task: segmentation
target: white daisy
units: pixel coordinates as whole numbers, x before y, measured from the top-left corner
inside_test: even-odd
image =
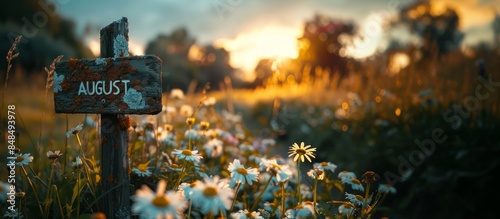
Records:
[[[227,182],[223,180],[219,181],[219,176],[214,176],[212,177],[208,177],[201,181],[199,180],[195,182],[195,186],[192,192],[191,197],[193,207],[200,208],[201,212],[205,214],[209,212],[216,215],[222,210],[224,211],[230,208],[232,198],[234,193],[232,189],[229,188]]]
[[[178,150],[176,149],[171,153],[177,156],[180,160],[184,160],[196,163],[199,163],[201,159],[203,159],[204,158],[200,155],[198,155],[198,151],[196,150],[187,150],[189,149],[182,150]]]
[[[250,185],[252,185],[252,181],[258,181],[257,178],[259,174],[258,170],[255,168],[246,168],[240,163],[239,159],[234,159],[233,163],[229,163],[228,169],[231,173],[231,179],[237,182],[245,182],[249,184]]]
[[[47,151],[46,154],[49,159],[53,160],[58,158],[62,156],[62,153],[58,150],[56,151]]]
[[[72,135],[70,134],[76,134],[83,129],[83,124],[80,124],[76,126],[66,133],[67,138],[68,138]]]
[[[17,167],[18,166],[29,165],[33,160],[34,159],[33,156],[30,155],[30,153],[25,153],[27,154],[16,154],[16,159],[15,159]]]
[[[333,172],[331,173],[335,172],[335,171],[337,167],[338,166],[334,164],[329,162],[322,162],[320,163],[314,163],[313,166],[314,168],[327,170]]]
[[[310,162],[312,162],[310,157],[315,158],[314,152],[316,151],[316,148],[312,148],[311,145],[304,146],[304,142],[301,142],[300,146],[296,143],[293,144],[289,149],[290,151],[288,152],[289,156],[290,157],[294,156],[294,159],[292,160],[297,161],[300,157],[301,162],[304,162],[304,157]]]
[[[150,219],[165,218],[172,219],[183,218],[183,213],[187,205],[187,201],[183,198],[181,193],[172,191],[165,192],[166,186],[166,182],[162,180],[159,181],[157,189],[156,194],[148,187],[144,185],[139,189],[136,192],[132,199],[134,202],[131,209],[134,214],[139,214],[141,218]]]

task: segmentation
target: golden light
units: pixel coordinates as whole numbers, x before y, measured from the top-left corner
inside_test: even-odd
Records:
[[[397,107],[395,110],[395,114],[398,118],[401,114],[401,108]]]
[[[344,124],[345,125],[342,125],[341,129],[343,130],[341,131],[345,131],[343,132],[348,131],[348,126]]]
[[[259,60],[266,58],[284,57],[285,58],[297,58],[298,54],[297,45],[297,39],[301,34],[300,28],[295,28],[276,26],[269,26],[247,31],[241,33],[234,38],[228,39],[220,39],[215,42],[216,47],[223,47],[231,53],[231,57],[230,64],[234,67],[241,69],[246,74],[252,74]]]
[[[403,53],[394,53],[396,54],[392,55],[388,68],[388,71],[389,75],[394,75],[398,74],[401,70],[402,69],[406,67],[410,64],[410,58],[407,54]]]
[[[376,96],[375,98],[375,102],[378,103],[382,102],[381,101],[381,97],[380,96]]]
[[[130,40],[129,41],[128,45],[129,47],[129,53],[132,55],[144,55],[144,51],[145,51],[144,47],[142,45]],[[89,47],[89,48],[93,54],[93,55],[97,57],[100,56],[100,40],[98,39],[89,39],[87,43]]]
[[[360,59],[368,57],[372,55],[377,51],[379,44],[383,37],[385,24],[387,21],[387,16],[383,13],[375,13],[368,16],[361,22],[360,27],[358,32],[351,41],[348,37],[343,37],[338,39],[348,46],[343,50],[341,48],[340,52],[342,56],[347,56],[355,58]]]
[[[348,103],[344,102],[342,104],[342,109],[347,110],[349,106],[348,107]]]

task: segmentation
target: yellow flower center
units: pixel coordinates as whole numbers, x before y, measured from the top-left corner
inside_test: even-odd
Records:
[[[355,198],[360,201],[363,201],[363,197],[360,195],[356,195]]]
[[[352,208],[354,206],[350,203],[344,203],[344,207],[348,209]]]
[[[355,184],[361,184],[361,182],[357,179],[353,178],[352,180],[351,178],[351,182]]]
[[[167,197],[164,195],[160,195],[162,194],[158,195],[152,200],[152,204],[160,208],[163,208],[168,206],[169,205],[169,201]]]
[[[300,155],[303,155],[307,153],[307,151],[305,149],[299,148],[295,150],[296,153]]]
[[[192,151],[190,150],[184,150],[183,149],[182,154],[188,156],[192,156]]]
[[[204,196],[209,197],[213,197],[217,195],[218,193],[218,189],[214,187],[208,186],[210,187],[206,187],[203,191]]]
[[[271,166],[272,167],[278,170],[281,170],[281,166],[280,166],[276,164],[270,164]]]
[[[22,156],[18,156],[15,160],[16,162],[20,162],[24,160],[24,157]]]
[[[239,174],[246,175],[248,174],[248,171],[244,168],[240,167],[236,169],[236,173],[237,171]]]
[[[321,165],[324,166],[328,166],[328,163],[326,162],[321,162]]]
[[[136,168],[142,172],[147,172],[147,166],[145,165],[140,165]]]

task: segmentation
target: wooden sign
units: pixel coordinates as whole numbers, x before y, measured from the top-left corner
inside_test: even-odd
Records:
[[[57,63],[54,75],[54,95],[55,109],[56,113],[78,113],[115,114],[156,114],[162,111],[161,97],[162,93],[161,84],[161,61],[158,57],[151,55],[146,56],[138,56],[115,58],[81,59],[71,59]]]

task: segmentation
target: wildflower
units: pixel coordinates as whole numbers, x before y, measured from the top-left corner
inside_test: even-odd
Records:
[[[294,208],[296,209],[291,209],[287,210],[285,214],[287,218],[295,218],[299,219],[304,218],[312,218],[314,214],[314,209],[311,202],[303,202],[301,203]]]
[[[249,211],[245,209],[246,210],[239,210],[239,211],[235,213],[231,213],[231,218],[236,219],[264,219],[260,214],[259,212],[254,212],[256,211],[251,212],[247,212]]]
[[[352,203],[356,205],[360,205],[363,206],[364,204],[364,198],[362,196],[353,194],[350,194],[346,192],[345,195],[346,193],[346,199]]]
[[[310,199],[313,198],[313,192],[309,186],[302,184],[301,183],[300,188],[302,198],[306,199]]]
[[[186,120],[187,125],[191,126],[192,125],[195,123],[196,119],[193,117],[188,117]]]
[[[2,202],[6,200],[7,200],[7,193],[9,192],[10,188],[10,184],[0,181],[0,202]]]
[[[342,180],[347,179],[351,179],[356,178],[356,177],[355,173],[346,171],[343,171],[338,174],[338,178]]]
[[[201,121],[200,124],[200,129],[203,130],[207,130],[209,128],[210,124],[209,122],[205,121]]]
[[[54,160],[62,156],[62,153],[58,150],[53,152],[51,151],[46,152],[47,157],[51,160]]]
[[[319,169],[327,170],[333,172],[331,173],[335,172],[335,171],[337,167],[335,164],[328,162],[322,162],[320,163],[314,163],[313,166],[314,168]]]
[[[362,176],[363,179],[362,182],[367,183],[373,183],[377,182],[380,177],[379,176],[379,175],[372,171],[369,171],[365,172]]]
[[[264,203],[264,207],[263,211],[264,210],[267,212],[274,212],[274,213],[276,217],[277,218],[281,218],[281,209],[274,203],[266,202]]]
[[[315,169],[317,168],[313,169],[312,169],[307,172],[307,175],[314,179],[323,180],[325,176],[325,172],[320,169]]]
[[[152,219],[161,218],[183,218],[183,213],[187,205],[187,201],[183,198],[181,193],[172,191],[165,192],[166,186],[166,182],[162,180],[159,181],[157,189],[156,194],[148,187],[144,185],[136,191],[136,194],[132,198],[134,201],[131,211],[135,213],[140,214],[141,218],[148,218]]]
[[[5,214],[3,216],[6,218],[24,218],[23,215],[18,212],[18,210],[6,210]]]
[[[67,138],[68,138],[72,135],[71,134],[77,135],[76,134],[83,129],[83,124],[80,124],[76,126],[66,133]]]
[[[185,198],[190,199],[193,192],[193,190],[196,184],[196,182],[191,183],[187,183],[183,182],[185,183],[181,183],[181,185],[179,185],[179,189],[182,194],[183,194]]]
[[[289,156],[288,157],[296,156],[294,157],[294,161],[297,161],[300,157],[302,163],[303,161],[304,163],[304,156],[310,163],[311,161],[310,157],[315,158],[314,153],[312,153],[316,151],[316,148],[311,148],[311,145],[304,146],[304,142],[301,142],[300,146],[296,143],[293,144],[291,148],[290,146],[290,152],[288,152]]]
[[[338,210],[340,214],[348,215],[352,215],[351,214],[354,209],[354,206],[350,203],[344,203],[344,204],[339,206]]]
[[[16,155],[16,159],[15,159],[17,167],[18,166],[29,165],[33,160],[34,159],[33,156],[30,156],[30,153],[25,153],[27,154],[20,154]]]
[[[362,186],[360,181],[358,179],[354,178],[351,179],[345,178],[343,179],[342,180],[342,184],[346,184],[351,185],[352,189],[355,190],[364,191],[364,187]]]
[[[148,167],[150,163],[150,161],[147,162],[143,164],[139,164],[137,168],[135,167],[131,170],[140,177],[148,177],[152,175],[152,174],[148,169]]]
[[[213,158],[214,157],[218,157],[222,155],[223,147],[223,142],[220,140],[216,138],[209,140],[208,142],[204,144],[203,148],[208,156]]]
[[[75,160],[75,162],[72,162],[72,164],[73,168],[77,168],[81,167],[83,163],[82,160],[78,155]]]
[[[187,105],[185,105],[185,104],[181,106],[179,112],[180,110],[180,114],[183,116],[187,117],[192,115],[193,113],[193,108],[191,106]]]
[[[198,163],[200,162],[200,159],[204,158],[200,155],[198,155],[198,150],[189,150],[187,149],[183,150],[179,150],[175,149],[174,152],[171,153],[175,155],[181,160],[185,160],[184,159],[191,162]]]
[[[231,202],[232,194],[234,194],[233,190],[228,187],[227,182],[223,181],[219,181],[219,176],[215,176],[211,177],[207,177],[202,181],[198,180],[195,182],[195,186],[192,192],[191,197],[192,203],[194,207],[200,208],[202,213],[206,214],[210,212],[215,215],[220,211],[230,208]]]
[[[214,97],[210,97],[206,99],[203,101],[203,103],[204,105],[210,107],[214,106],[216,103],[216,99]]]
[[[179,100],[183,100],[184,98],[184,94],[183,90],[176,88],[175,88],[170,91],[170,98]]]
[[[263,158],[260,164],[261,168],[265,169],[265,171],[270,172],[276,176],[276,180],[279,182],[283,182],[289,179],[292,175],[292,173],[288,166],[289,165],[279,165],[276,160],[277,159],[272,159],[268,160]]]
[[[184,134],[184,138],[187,139],[195,140],[195,141],[200,139],[201,138],[201,134],[196,130],[192,129],[188,129]]]
[[[378,188],[378,191],[382,193],[388,193],[395,194],[396,192],[396,190],[392,185],[388,184],[380,184]]]
[[[234,159],[233,163],[229,163],[228,169],[231,173],[231,179],[238,182],[245,182],[252,186],[252,181],[258,181],[257,178],[259,174],[258,170],[255,168],[246,168],[240,163],[239,159]]]

